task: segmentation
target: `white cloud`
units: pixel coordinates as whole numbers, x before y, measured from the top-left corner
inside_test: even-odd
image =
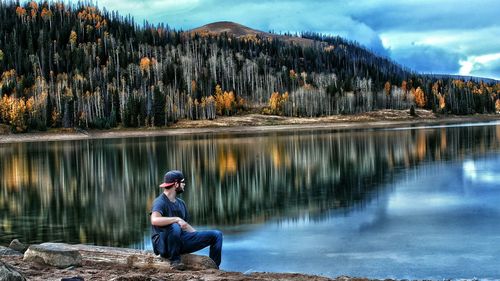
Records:
[[[494,54],[489,54],[478,56],[469,56],[464,60],[460,60],[460,64],[461,66],[459,74],[462,75],[484,75],[496,79],[500,79],[500,73],[493,73],[489,74],[482,71],[486,68],[487,69],[491,66],[500,64],[500,53],[492,53]]]

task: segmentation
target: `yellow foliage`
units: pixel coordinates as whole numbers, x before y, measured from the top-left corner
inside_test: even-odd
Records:
[[[288,101],[289,97],[288,91],[282,94],[280,94],[277,92],[273,92],[269,100],[269,111],[268,113],[281,115],[283,112],[283,110],[284,104]]]
[[[452,83],[454,86],[460,89],[464,87],[465,85],[465,83],[461,80],[455,79],[457,80],[453,80]]]
[[[242,98],[236,96],[233,91],[223,91],[220,85],[216,85],[215,92],[215,97],[211,97],[210,103],[215,99],[216,112],[217,115],[230,115],[237,109],[244,106],[245,102]],[[207,97],[207,104],[209,101]]]
[[[60,120],[60,113],[55,109],[54,109],[51,114],[51,123],[52,127],[57,127],[58,124]]]
[[[12,99],[6,95],[4,95],[0,101],[0,117],[3,122],[8,123],[10,120],[10,111],[12,104]]]
[[[197,84],[195,80],[192,80],[191,83],[191,90],[194,94],[197,90]]]
[[[70,39],[69,39],[71,46],[74,46],[76,44],[77,40],[77,33],[75,31],[71,31],[70,35]]]
[[[391,91],[391,83],[388,81],[387,81],[384,86],[384,91],[388,97],[389,95],[390,97]]]
[[[2,73],[1,79],[3,84],[5,84],[12,80],[12,79],[16,77],[16,71],[13,69],[9,70],[8,70]]]
[[[280,99],[281,99],[281,95],[277,92],[273,92],[269,100],[269,106],[271,110],[273,112],[278,110]]]
[[[223,92],[220,85],[217,84],[215,90],[215,95],[216,111],[217,115],[222,115],[222,112],[224,108],[224,99]]]
[[[329,45],[325,47],[324,46],[324,51],[326,52],[330,52],[335,49],[335,46],[333,45]]]
[[[425,94],[423,90],[419,87],[418,87],[415,92],[415,103],[416,103],[418,107],[422,108],[425,107],[426,103]]]
[[[500,113],[500,99],[497,99],[495,103],[495,107],[496,111]]]
[[[22,99],[14,99],[11,103],[10,114],[10,123],[15,132],[25,132],[27,128],[27,126],[25,118],[25,114],[27,110],[26,104],[24,100]]]

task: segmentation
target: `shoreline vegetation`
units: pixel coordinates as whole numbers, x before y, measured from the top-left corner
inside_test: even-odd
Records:
[[[17,134],[11,133],[6,127],[0,128],[0,143],[13,143],[47,141],[124,138],[145,137],[211,134],[240,133],[245,134],[271,132],[281,132],[303,130],[335,130],[342,131],[349,130],[394,128],[424,125],[435,125],[486,122],[500,120],[500,115],[496,114],[456,115],[437,115],[431,111],[418,109],[415,116],[410,115],[410,110],[381,110],[351,115],[341,115],[313,118],[306,118],[286,117],[273,115],[251,114],[223,117],[212,120],[181,120],[168,127],[156,128],[117,128],[105,130],[57,129],[46,131]]]

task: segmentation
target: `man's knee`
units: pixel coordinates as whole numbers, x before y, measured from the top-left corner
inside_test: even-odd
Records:
[[[212,230],[212,232],[211,230],[212,234],[216,241],[217,240],[222,240],[223,238],[223,233],[221,231],[217,230]]]

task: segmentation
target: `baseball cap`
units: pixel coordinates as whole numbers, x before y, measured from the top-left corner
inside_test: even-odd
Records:
[[[165,188],[163,187],[169,187],[173,185],[177,182],[179,182],[184,179],[184,177],[181,171],[175,170],[170,170],[172,171],[168,171],[164,176],[164,181],[159,187]]]

